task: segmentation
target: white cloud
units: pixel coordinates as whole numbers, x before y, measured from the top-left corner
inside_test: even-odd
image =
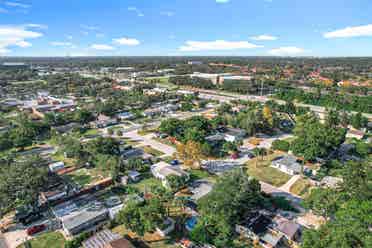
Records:
[[[305,49],[292,46],[287,46],[289,47],[281,47],[273,49],[267,52],[270,54],[276,56],[293,56],[305,53],[306,52],[308,52]]]
[[[120,45],[132,46],[136,46],[140,44],[140,41],[136,39],[132,38],[129,38],[123,37],[121,38],[113,39],[113,43],[114,42]]]
[[[5,5],[9,6],[10,7],[16,7],[26,9],[31,7],[31,5],[18,2],[8,1],[4,3],[6,4]]]
[[[96,50],[105,50],[107,51],[111,50],[115,50],[115,48],[109,45],[103,44],[94,44],[89,47]]]
[[[259,41],[271,41],[276,40],[279,38],[274,36],[268,35],[258,35],[260,36],[255,36],[251,37],[251,39]]]
[[[171,11],[164,11],[159,13],[162,14],[160,15],[171,17],[175,15],[175,13]]]
[[[180,51],[189,52],[195,51],[220,50],[230,50],[245,49],[249,49],[263,47],[258,45],[253,44],[246,41],[233,41],[217,40],[215,41],[186,41],[186,44],[180,47],[179,49]]]
[[[216,3],[226,3],[230,2],[230,0],[216,0]]]
[[[368,24],[370,25],[357,26],[351,27],[346,27],[346,28],[333,31],[325,33],[322,35],[326,38],[344,38],[355,37],[368,36],[372,36],[372,24]]]
[[[43,36],[43,34],[38,32],[27,30],[27,29],[26,25],[22,26],[0,26],[0,49],[1,53],[11,52],[8,48],[13,46],[20,47],[24,48],[32,46],[32,44],[25,40],[38,38],[42,36]]]
[[[71,42],[67,42],[53,41],[55,42],[51,42],[49,43],[53,46],[71,47],[73,47],[73,44]]]
[[[128,7],[128,11],[131,11],[136,13],[138,15],[136,16],[142,17],[145,15],[136,7]]]
[[[33,45],[29,42],[22,40],[16,43],[15,44],[15,45],[23,48],[30,47]]]

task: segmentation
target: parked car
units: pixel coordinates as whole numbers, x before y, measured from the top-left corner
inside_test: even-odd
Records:
[[[175,166],[179,164],[179,161],[177,160],[173,160],[169,163],[174,166]]]
[[[29,236],[30,234],[30,236],[45,230],[46,229],[46,225],[44,224],[40,224],[42,225],[36,225],[31,227],[26,230],[26,232]]]

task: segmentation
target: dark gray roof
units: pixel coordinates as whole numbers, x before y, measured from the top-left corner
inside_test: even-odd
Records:
[[[80,226],[84,224],[101,216],[109,214],[106,208],[102,206],[98,207],[93,206],[90,208],[83,209],[63,218],[63,224],[66,229],[71,230]]]

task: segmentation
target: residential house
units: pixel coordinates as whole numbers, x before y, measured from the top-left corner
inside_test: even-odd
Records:
[[[302,171],[302,166],[301,164],[297,162],[297,158],[291,155],[284,155],[286,156],[281,156],[276,158],[271,162],[271,166],[278,169],[283,172],[290,175],[300,174]]]
[[[122,238],[117,240],[112,241],[103,248],[135,248],[135,247],[128,239]]]
[[[129,112],[122,112],[116,115],[117,119],[122,121],[129,120],[134,118],[134,114],[133,114]]]
[[[78,123],[69,123],[69,124],[58,126],[57,126],[50,128],[59,134],[65,134],[77,129],[81,127],[82,126]]]
[[[230,142],[234,142],[238,141],[243,140],[246,135],[246,131],[242,129],[236,128],[227,128],[225,132],[224,133],[224,137],[226,141]]]
[[[364,135],[365,137],[365,132],[360,130],[353,129],[349,129],[346,135],[346,138],[355,138],[359,140],[363,139]]]
[[[59,220],[66,235],[67,236],[72,236],[80,233],[84,231],[95,230],[104,224],[108,222],[108,211],[101,202],[97,201],[93,196],[89,195],[85,195],[76,199],[65,202],[56,206],[51,209],[57,219]]]
[[[50,172],[55,173],[65,168],[65,166],[64,162],[60,161],[58,162],[56,162],[48,165],[49,169]]]
[[[97,117],[97,120],[93,122],[90,123],[92,128],[104,128],[111,125],[114,125],[118,123],[117,119],[101,114]]]
[[[85,248],[105,248],[111,242],[121,239],[121,235],[114,233],[107,229],[105,229],[101,231],[93,235],[93,236],[86,240],[82,242],[82,247]]]
[[[241,223],[235,226],[235,230],[238,234],[242,235],[247,238],[258,241],[261,246],[265,248],[275,248],[292,247],[292,244],[298,240],[299,240],[301,233],[301,226],[298,224],[279,215],[274,216],[270,213],[263,211],[250,213],[246,219]]]
[[[180,177],[184,176],[189,177],[189,174],[182,170],[180,166],[173,166],[165,162],[161,161],[161,162],[155,164],[151,166],[151,171],[154,177],[161,180],[163,185],[163,186],[167,187],[168,183],[166,178],[171,175],[180,176]]]
[[[202,168],[208,171],[209,173],[219,175],[223,174],[223,173],[231,170],[237,168],[238,168],[242,165],[238,162],[229,160],[208,160],[202,162]]]
[[[343,179],[338,177],[327,176],[323,178],[320,183],[322,187],[337,188],[343,181]]]

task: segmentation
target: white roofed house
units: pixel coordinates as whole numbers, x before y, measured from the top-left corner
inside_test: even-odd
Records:
[[[242,129],[236,128],[227,128],[225,133],[224,134],[225,140],[229,142],[234,142],[238,141],[243,140],[243,139],[246,135],[246,131]]]
[[[130,112],[122,112],[116,115],[117,119],[121,120],[121,121],[133,119],[134,118],[134,114],[133,114]]]
[[[48,165],[50,173],[51,172],[57,172],[65,168],[65,166],[64,162],[60,161],[60,162],[53,163]]]
[[[297,158],[293,156],[289,155],[284,155],[286,156],[281,156],[276,158],[272,161],[271,166],[278,169],[283,172],[290,175],[300,174],[302,171],[302,166],[301,164],[297,162]]]
[[[164,187],[167,187],[168,183],[167,182],[167,177],[171,175],[173,175],[181,177],[186,176],[184,177],[189,177],[189,174],[183,170],[182,170],[180,166],[173,166],[165,162],[162,161],[158,163],[151,166],[151,171],[154,177],[161,180]]]

